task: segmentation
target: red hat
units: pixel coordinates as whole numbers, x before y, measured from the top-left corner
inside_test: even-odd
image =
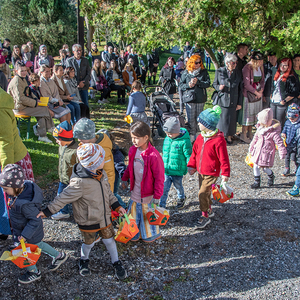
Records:
[[[56,126],[53,132],[53,137],[56,139],[63,141],[72,141],[73,139],[73,133],[72,126],[67,122],[69,121],[65,121]]]

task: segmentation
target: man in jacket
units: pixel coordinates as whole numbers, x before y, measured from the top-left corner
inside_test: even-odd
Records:
[[[151,85],[151,76],[153,76],[153,84],[155,84],[155,80],[159,63],[159,56],[158,52],[154,49],[153,49],[151,54],[147,54],[148,64],[149,72],[148,81],[148,85]]]
[[[91,70],[88,59],[83,56],[82,53],[82,48],[80,44],[74,44],[72,47],[73,56],[67,59],[66,63],[66,67],[73,67],[75,70],[75,76],[77,81],[80,94],[82,100],[88,107],[88,93]]]

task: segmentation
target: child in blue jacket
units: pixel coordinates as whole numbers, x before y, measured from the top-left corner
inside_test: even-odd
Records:
[[[27,243],[36,245],[44,252],[53,258],[51,265],[49,266],[49,270],[52,271],[56,270],[60,265],[66,261],[68,257],[66,253],[62,252],[59,252],[48,244],[42,241],[44,235],[42,219],[38,218],[37,219],[43,199],[43,195],[42,191],[34,182],[30,181],[24,180],[24,170],[19,166],[15,164],[8,164],[0,175],[0,185],[4,191],[10,196],[9,206],[10,212],[10,218],[13,234],[19,242],[22,238]],[[17,279],[19,282],[25,284],[41,279],[41,273],[35,265],[24,268],[28,271]]]
[[[293,103],[294,104],[289,105],[287,112],[287,120],[285,123],[283,130],[281,134],[282,138],[286,140],[287,150],[287,154],[285,158],[285,169],[282,175],[287,177],[290,173],[290,160],[294,161],[295,165],[295,174],[298,167],[297,162],[296,156],[297,152],[297,139],[299,138],[296,133],[298,128],[300,128],[300,121],[299,114],[300,108],[297,104]]]

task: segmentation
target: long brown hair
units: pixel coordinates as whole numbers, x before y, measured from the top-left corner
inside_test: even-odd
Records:
[[[98,77],[99,75],[104,76],[103,73],[102,69],[101,68],[101,63],[99,59],[95,59],[93,64],[93,68],[91,69],[95,70],[95,71]],[[96,63],[98,63],[99,61],[100,65],[99,68],[98,66],[97,68]]]
[[[152,146],[153,144],[151,135],[151,131],[149,125],[148,126],[145,122],[139,121],[138,121],[134,123],[133,124],[130,128],[130,131],[134,136],[139,137],[143,137],[147,135],[149,138],[148,142],[149,141]]]

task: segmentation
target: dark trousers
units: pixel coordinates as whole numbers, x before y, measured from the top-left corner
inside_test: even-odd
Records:
[[[121,86],[113,84],[111,86],[110,84],[110,89],[113,91],[117,91],[118,98],[125,98],[125,86]]]
[[[295,147],[291,149],[290,150],[287,146],[287,153],[285,159],[285,168],[289,168],[290,170],[290,162],[291,160],[294,161],[296,168],[297,170],[297,157],[296,159],[297,152],[297,148]]]
[[[82,103],[79,103],[81,111],[81,118],[90,118],[90,113],[89,108],[86,104]]]
[[[286,120],[286,112],[287,106],[285,105],[275,105],[275,104],[271,102],[270,105],[271,110],[272,108],[273,114],[273,118],[279,121],[280,121],[281,127],[283,129],[284,124]]]

